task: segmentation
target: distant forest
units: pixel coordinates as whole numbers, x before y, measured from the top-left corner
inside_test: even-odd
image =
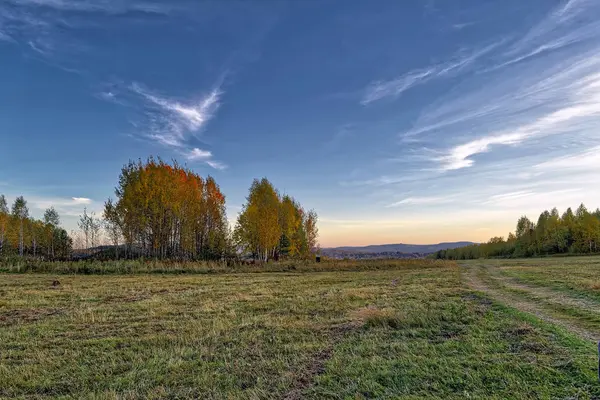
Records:
[[[600,208],[593,212],[588,211],[582,203],[573,214],[572,208],[568,208],[561,216],[556,208],[541,213],[536,223],[523,216],[518,219],[515,233],[510,232],[506,240],[502,237],[493,237],[486,243],[472,245],[455,249],[441,250],[433,254],[433,258],[457,260],[466,259],[489,258],[531,257],[558,254],[578,254],[595,253],[600,251]]]
[[[281,195],[267,179],[254,180],[234,228],[230,228],[225,211],[225,197],[213,177],[203,178],[185,167],[150,158],[146,161],[130,162],[122,168],[115,192],[116,199],[107,199],[101,219],[84,209],[78,224],[82,241],[86,257],[119,258],[144,257],[162,259],[193,260],[217,260],[229,258],[248,257],[265,261],[271,259],[308,257],[317,250],[317,214],[313,211],[307,211],[290,195]],[[43,220],[30,219],[26,199],[18,196],[10,210],[3,194],[0,198],[0,256],[13,255],[40,257],[46,259],[70,258],[74,241],[60,225],[59,215],[54,208],[47,209]],[[113,245],[98,252],[98,246],[107,243]]]
[[[29,211],[26,200],[21,196],[16,198],[10,209],[4,195],[0,195],[0,256],[11,255],[31,255],[35,257],[60,258],[65,258],[70,256],[72,249],[72,240],[66,231],[60,227],[60,219],[56,210],[52,206],[45,211],[42,221],[29,217]]]

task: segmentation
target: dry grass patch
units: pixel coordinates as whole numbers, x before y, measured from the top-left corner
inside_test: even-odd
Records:
[[[595,280],[591,281],[587,281],[585,282],[585,286],[589,289],[593,291],[600,291],[600,280]]]
[[[389,327],[395,329],[400,328],[402,319],[397,312],[391,309],[380,309],[374,306],[370,306],[354,310],[351,314],[351,318],[356,324],[368,327]]]

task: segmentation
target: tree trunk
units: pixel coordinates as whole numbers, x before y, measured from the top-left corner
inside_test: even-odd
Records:
[[[23,255],[23,221],[21,218],[20,222],[19,239],[19,251],[21,258]]]

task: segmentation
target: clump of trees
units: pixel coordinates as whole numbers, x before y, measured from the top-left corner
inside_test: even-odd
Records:
[[[46,210],[42,221],[30,217],[27,202],[22,195],[17,197],[9,210],[5,196],[0,194],[0,257],[12,255],[43,257],[50,259],[70,257],[72,249],[72,241],[66,231],[60,227],[60,218],[57,211],[52,207]]]
[[[106,202],[103,215],[105,227],[109,237],[115,246],[115,253],[118,257],[118,244],[122,239],[126,245],[127,256],[139,253],[145,257],[187,259],[221,259],[229,250],[229,233],[225,210],[225,198],[212,176],[204,179],[192,171],[177,164],[172,165],[151,158],[146,162],[131,162],[122,168],[118,184],[115,190],[116,201],[110,199]]]
[[[593,212],[588,211],[582,203],[574,213],[570,207],[561,215],[556,208],[542,212],[536,222],[529,220],[526,216],[522,216],[517,222],[515,233],[510,232],[506,240],[502,237],[491,238],[488,242],[454,249],[442,250],[434,254],[435,258],[456,260],[495,257],[527,257],[557,254],[578,254],[595,253],[600,251],[600,208]]]
[[[225,197],[213,177],[204,178],[185,167],[150,158],[146,161],[130,162],[122,168],[115,191],[116,198],[106,200],[101,218],[84,208],[78,222],[80,234],[73,236],[78,238],[78,257],[119,258],[149,257],[160,259],[199,260],[219,260],[249,255],[260,260],[307,257],[318,250],[317,214],[313,211],[305,211],[294,198],[279,193],[267,179],[254,180],[234,231],[230,230],[225,211]],[[10,211],[4,197],[0,195],[0,256],[12,254],[65,258],[72,256],[73,239],[60,226],[59,214],[52,207],[45,211],[43,220],[30,219],[27,203],[23,197],[17,197]],[[107,240],[112,246],[106,246]]]
[[[305,211],[299,203],[292,197],[288,195],[281,195],[267,179],[264,178],[260,180],[255,179],[250,187],[249,192],[238,218],[233,235],[234,244],[244,253],[251,254],[253,258],[266,261],[270,259],[278,259],[282,257],[301,258],[306,257],[318,251],[317,237],[318,239],[317,216],[315,211]]]

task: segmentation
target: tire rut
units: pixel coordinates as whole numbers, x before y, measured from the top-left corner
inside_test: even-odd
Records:
[[[331,328],[328,334],[330,339],[329,343],[326,347],[315,354],[310,364],[306,366],[303,371],[298,371],[295,382],[287,393],[283,395],[282,399],[287,400],[298,400],[304,398],[304,393],[313,386],[317,377],[325,372],[325,366],[328,361],[332,357],[335,346],[340,342],[346,334],[357,327],[353,324],[342,324],[344,325],[335,326]]]
[[[461,271],[466,282],[472,289],[485,293],[493,299],[518,310],[535,316],[541,320],[561,327],[575,334],[583,339],[596,342],[600,339],[600,334],[581,327],[574,324],[572,320],[566,317],[560,318],[549,314],[545,311],[535,302],[497,288],[492,287],[479,276],[483,276],[493,280],[494,276],[487,270],[494,267],[462,265]]]
[[[528,285],[518,281],[517,279],[503,275],[498,272],[491,272],[490,275],[495,280],[502,282],[502,284],[510,288],[519,290],[530,293],[540,300],[565,306],[564,305],[600,315],[600,303],[595,301],[572,296],[552,289],[543,287]]]

